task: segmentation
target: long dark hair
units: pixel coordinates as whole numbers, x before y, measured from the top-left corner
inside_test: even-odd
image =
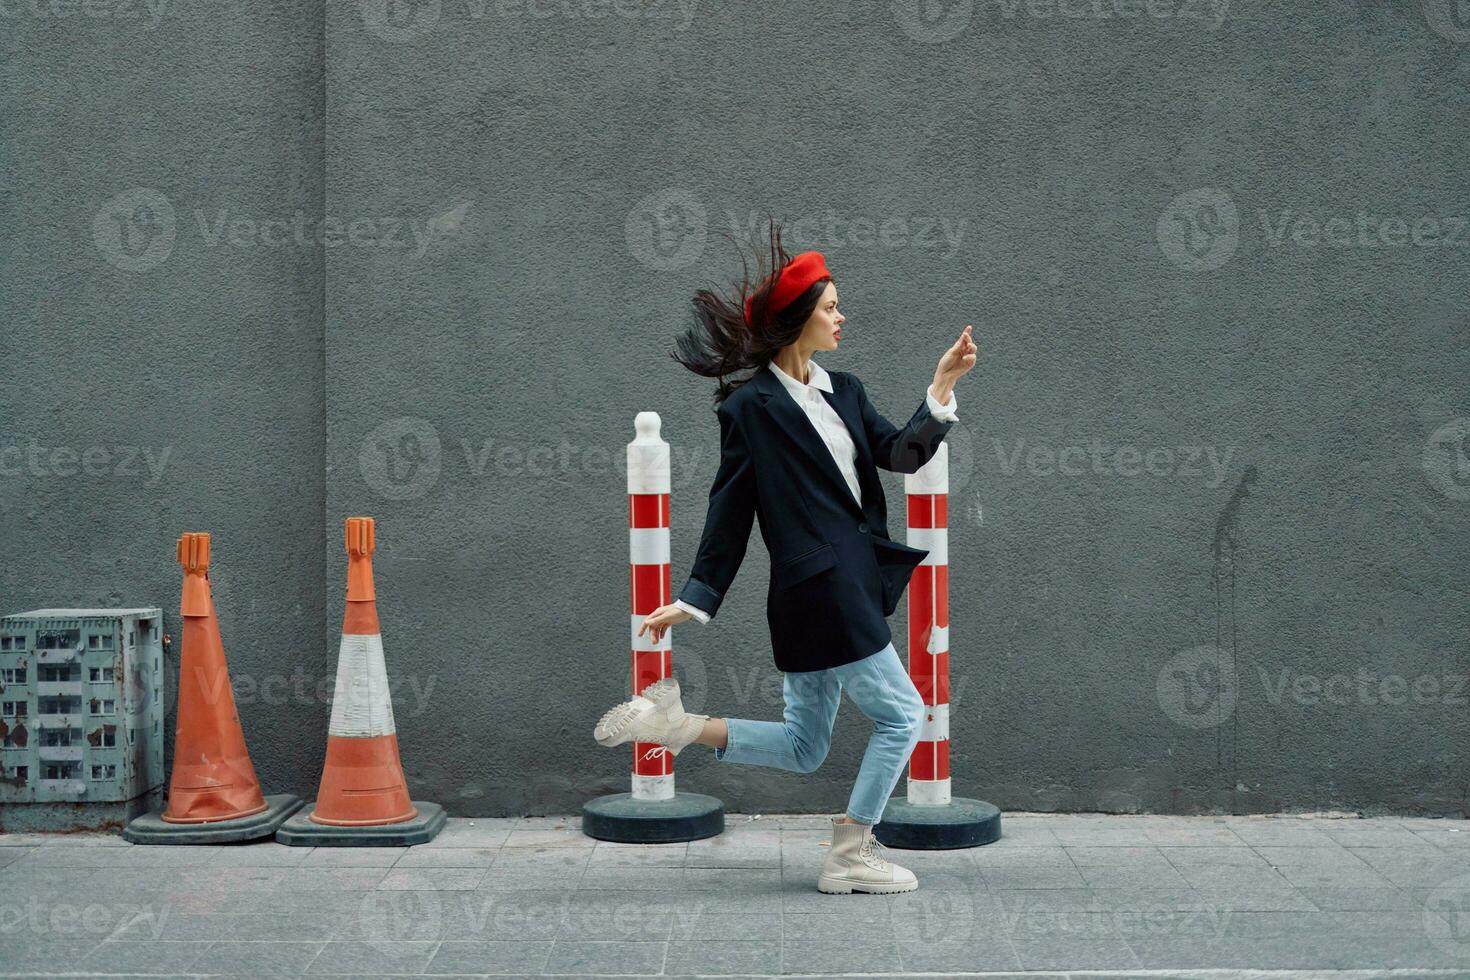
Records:
[[[736,244],[742,267],[741,277],[725,296],[703,287],[693,295],[693,322],[676,340],[678,350],[670,356],[698,375],[719,379],[714,399],[716,406],[750,380],[750,376],[732,380],[727,376],[751,368],[758,369],[771,361],[777,351],[797,340],[830,280],[820,279],[777,314],[768,317],[767,304],[780,272],[793,258],[782,246],[780,226],[768,218],[769,256],[758,256],[754,280],[744,253]],[[744,304],[747,297],[751,300],[751,324],[745,323]]]

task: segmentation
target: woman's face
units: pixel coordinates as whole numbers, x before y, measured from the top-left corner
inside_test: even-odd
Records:
[[[837,291],[834,283],[829,282],[810,317],[804,326],[801,341],[803,345],[814,350],[836,350],[840,341],[841,325],[846,318],[838,311]]]

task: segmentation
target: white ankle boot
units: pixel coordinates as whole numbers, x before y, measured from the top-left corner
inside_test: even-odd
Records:
[[[832,842],[818,881],[818,891],[830,894],[849,894],[855,891],[877,894],[889,894],[913,891],[918,888],[916,876],[909,870],[879,857],[875,849],[883,846],[872,833],[870,825],[841,822],[832,817]]]
[[[686,713],[681,702],[681,693],[677,679],[668,677],[648,685],[637,695],[609,709],[594,727],[594,738],[601,745],[610,747],[629,742],[646,742],[664,746],[675,756],[700,735],[709,715]]]

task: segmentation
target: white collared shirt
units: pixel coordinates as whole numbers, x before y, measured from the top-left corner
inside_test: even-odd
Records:
[[[860,484],[856,468],[857,451],[850,432],[841,417],[821,393],[833,391],[829,374],[813,360],[808,359],[810,383],[804,383],[786,373],[771,360],[770,367],[790,395],[805,412],[830,452],[854,498],[862,504]],[[926,392],[927,407],[934,418],[945,421],[957,421],[955,413],[957,403],[952,392],[947,403],[942,404],[934,397],[932,383]],[[688,612],[703,625],[710,618],[707,612],[678,599],[673,605]]]

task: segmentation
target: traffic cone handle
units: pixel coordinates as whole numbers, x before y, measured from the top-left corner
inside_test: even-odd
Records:
[[[201,617],[211,615],[210,593],[207,574],[210,552],[210,535],[206,533],[191,532],[182,534],[177,543],[177,559],[184,569],[180,611],[181,615]]]
[[[375,548],[375,537],[374,520],[370,517],[348,517],[345,523],[345,539],[348,563],[347,601],[373,601],[375,597],[371,556]]]

